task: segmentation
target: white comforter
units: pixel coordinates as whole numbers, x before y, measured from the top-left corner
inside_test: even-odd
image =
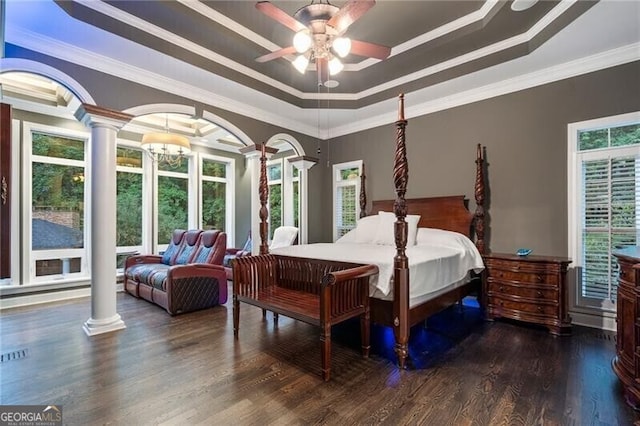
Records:
[[[406,253],[409,261],[410,279],[410,299],[418,298],[439,291],[464,279],[470,271],[480,272],[484,267],[482,259],[474,244],[463,235],[446,231],[434,230],[438,232],[431,233],[431,238],[425,238],[416,245],[407,248]],[[386,299],[393,291],[393,260],[396,253],[396,246],[348,242],[339,243],[321,243],[284,247],[271,251],[274,254],[369,264],[376,264],[379,268],[379,275],[371,281],[371,296],[381,294]]]

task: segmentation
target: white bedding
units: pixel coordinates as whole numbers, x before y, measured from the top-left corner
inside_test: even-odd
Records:
[[[409,261],[410,289],[410,300],[427,300],[429,295],[440,294],[444,289],[464,283],[470,271],[479,272],[484,268],[482,259],[474,244],[464,235],[453,232],[421,228],[417,232],[417,244],[406,248],[406,253]],[[396,246],[354,242],[352,238],[345,238],[349,242],[321,243],[284,247],[271,251],[275,254],[359,263],[376,264],[379,268],[379,275],[371,281],[370,295],[382,299],[391,300],[393,296],[393,260],[396,253]]]

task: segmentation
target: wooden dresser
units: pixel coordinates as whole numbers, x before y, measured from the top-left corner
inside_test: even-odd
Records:
[[[568,313],[567,301],[566,272],[571,260],[563,257],[540,256],[536,255],[518,256],[514,254],[491,253],[483,256],[486,268],[484,286],[487,320],[501,317],[534,323],[546,326],[553,335],[571,334],[571,319]]]
[[[614,371],[624,385],[626,401],[636,409],[640,408],[640,285],[640,247],[635,246],[613,252],[620,266],[617,295],[617,331],[616,354],[612,364]]]

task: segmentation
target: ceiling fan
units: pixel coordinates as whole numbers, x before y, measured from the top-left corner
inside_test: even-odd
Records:
[[[318,78],[318,85],[322,85],[329,79],[329,75],[334,75],[342,70],[343,64],[338,57],[345,57],[351,53],[361,56],[370,57],[382,60],[389,56],[391,49],[385,46],[356,40],[351,40],[343,35],[351,24],[357,20],[375,5],[375,0],[348,0],[341,9],[327,2],[312,0],[311,4],[302,7],[291,16],[268,1],[258,1],[255,7],[266,15],[294,31],[293,45],[275,51],[257,58],[256,62],[265,62],[285,56],[294,54],[298,54],[292,65],[299,71],[304,74],[310,62],[315,62]]]

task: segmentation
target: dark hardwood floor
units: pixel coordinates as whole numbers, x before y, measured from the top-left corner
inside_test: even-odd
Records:
[[[118,310],[128,327],[124,330],[94,337],[85,336],[81,326],[90,316],[90,299],[4,310],[0,322],[0,404],[62,404],[65,425],[115,424],[120,425],[175,424],[180,425],[310,424],[473,425],[632,425],[640,417],[624,403],[619,384],[609,364],[615,352],[615,337],[611,333],[575,326],[571,337],[554,338],[543,329],[503,321],[483,322],[476,307],[454,307],[429,320],[426,331],[422,326],[412,330],[411,351],[415,369],[400,371],[393,365],[392,331],[376,327],[372,332],[373,354],[368,360],[360,357],[357,321],[334,329],[332,381],[324,383],[320,377],[319,330],[283,317],[276,328],[270,318],[263,322],[260,310],[243,304],[238,342],[233,339],[231,303],[208,310],[172,317],[159,307],[124,294],[118,294]]]

